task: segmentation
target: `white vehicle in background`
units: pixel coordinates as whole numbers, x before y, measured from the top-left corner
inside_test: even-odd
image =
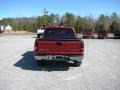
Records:
[[[43,27],[39,28],[41,29],[37,29],[37,37],[39,38],[44,32],[45,28]]]

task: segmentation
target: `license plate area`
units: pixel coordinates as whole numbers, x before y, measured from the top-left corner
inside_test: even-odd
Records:
[[[48,55],[47,58],[47,60],[65,60],[65,56],[61,55]]]

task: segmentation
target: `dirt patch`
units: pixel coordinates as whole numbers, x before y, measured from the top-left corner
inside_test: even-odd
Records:
[[[13,34],[18,35],[25,35],[23,34],[27,35],[31,34],[29,35],[34,34],[36,34],[32,32],[22,31],[11,31],[13,32],[6,32],[8,33],[5,32],[4,34],[11,34],[15,35]]]

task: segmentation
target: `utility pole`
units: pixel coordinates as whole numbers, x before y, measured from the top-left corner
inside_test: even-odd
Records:
[[[44,24],[46,28],[46,16],[48,13],[48,12],[44,7],[44,13],[43,11],[44,15]]]

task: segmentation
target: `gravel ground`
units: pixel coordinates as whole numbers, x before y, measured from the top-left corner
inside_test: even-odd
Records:
[[[34,35],[6,35],[1,37],[0,38],[0,90],[120,90],[120,39],[84,39],[85,47],[85,57],[84,57],[82,65],[79,67],[73,67],[69,65],[59,64],[53,65],[37,66],[33,56],[33,49],[34,45],[35,37]]]

